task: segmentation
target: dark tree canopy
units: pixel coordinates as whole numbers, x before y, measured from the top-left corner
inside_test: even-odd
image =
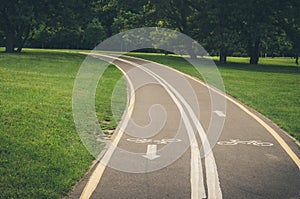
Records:
[[[220,62],[225,64],[227,56],[231,55],[242,56],[250,56],[250,64],[257,64],[260,56],[293,56],[297,58],[300,52],[300,0],[294,0],[281,1],[275,0],[237,0],[233,1],[227,0],[167,0],[163,1],[153,0],[67,0],[63,1],[55,0],[3,0],[0,5],[0,45],[5,46],[6,52],[21,52],[22,47],[91,49],[105,39],[117,33],[134,28],[152,26],[170,28],[188,35],[199,42],[211,55],[220,55]],[[197,53],[192,50],[187,54],[196,59]]]

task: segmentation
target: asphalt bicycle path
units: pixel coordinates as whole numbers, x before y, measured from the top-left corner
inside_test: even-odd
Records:
[[[126,75],[131,87],[131,103],[128,107],[128,116],[140,129],[136,128],[138,132],[126,132],[127,128],[117,129],[112,142],[118,147],[110,147],[102,157],[109,162],[107,166],[101,162],[95,165],[86,178],[80,181],[68,198],[227,198],[231,199],[238,198],[300,198],[300,154],[299,145],[288,135],[270,121],[255,111],[232,98],[187,75],[181,81],[186,81],[195,94],[197,104],[187,91],[185,82],[178,84],[174,79],[180,72],[150,61],[124,56],[118,58],[114,55],[91,54],[90,55],[114,64]],[[218,141],[211,151],[203,158],[199,158],[205,150],[205,143],[206,133],[209,129],[211,118],[225,119],[224,127]],[[227,111],[212,110],[210,92],[219,95],[226,96]],[[147,129],[141,127],[150,127],[157,133],[144,136]],[[152,117],[148,110],[155,110],[161,114],[154,113]],[[128,155],[123,151],[131,152],[135,158]],[[145,84],[141,83],[144,79],[151,83]],[[157,104],[161,106],[155,109]],[[155,126],[162,126],[160,129]],[[141,78],[136,80],[136,76]],[[190,112],[195,110],[195,114]]]

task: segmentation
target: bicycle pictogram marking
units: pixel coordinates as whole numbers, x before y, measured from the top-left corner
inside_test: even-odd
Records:
[[[272,146],[275,144],[268,142],[264,142],[255,140],[243,141],[242,141],[238,139],[232,139],[229,141],[220,141],[216,143],[219,145],[235,145],[242,144],[246,145],[261,146]]]
[[[154,139],[140,138],[127,138],[126,140],[130,142],[133,142],[139,144],[149,143],[160,144],[166,144],[171,143],[180,142],[183,140],[171,138],[169,139],[163,139],[157,140],[159,139],[152,140]]]

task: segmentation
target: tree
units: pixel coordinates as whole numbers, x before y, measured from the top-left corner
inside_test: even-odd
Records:
[[[106,38],[106,32],[102,24],[97,18],[93,18],[91,22],[88,23],[86,27],[83,28],[83,30],[82,37],[83,35],[82,41],[81,48],[93,49],[96,46],[102,41]]]
[[[278,25],[286,32],[287,37],[291,43],[292,45],[292,51],[294,54],[295,58],[295,62],[298,66],[298,62],[300,51],[300,13],[299,15],[300,2],[296,0],[287,0],[289,1],[285,1],[285,5],[283,6],[282,4],[282,9],[280,13],[278,13],[278,16],[281,16],[277,18]]]
[[[197,12],[193,6],[192,0],[170,0],[162,1],[154,0],[153,3],[155,6],[156,13],[159,18],[157,22],[161,24],[162,28],[163,27],[174,29],[183,33],[187,35],[192,36],[191,33],[193,29],[192,24],[192,20],[191,15],[192,17],[193,13]],[[196,58],[197,56],[193,49],[193,43],[185,43],[186,47],[187,51],[189,52],[185,52],[189,54],[191,58]]]
[[[16,47],[18,48],[16,52],[20,52],[28,38],[32,36],[32,31],[36,26],[39,22],[39,18],[36,14],[38,8],[42,2],[41,1],[27,0],[8,0],[10,1],[5,1],[1,3],[0,10],[0,15],[1,19],[0,24],[0,30],[2,30],[4,34],[6,52],[14,52]]]
[[[49,17],[43,22],[46,28],[42,33],[48,33],[48,43],[45,44],[46,47],[55,48],[93,48],[92,43],[98,40],[98,36],[91,43],[89,34],[94,34],[95,29],[102,28],[96,18],[93,22],[95,15],[93,10],[96,0],[67,0],[63,1],[55,0],[58,2],[52,1],[48,6],[48,13]]]
[[[92,4],[97,0],[67,0],[63,1],[55,0],[41,0],[37,1],[33,0],[11,0],[9,1],[4,1],[0,6],[0,16],[2,20],[0,22],[0,29],[4,34],[6,52],[20,52],[27,41],[29,40],[33,41],[34,38],[41,38],[35,34],[42,34],[42,38],[49,42],[46,46],[52,47],[71,48],[78,48],[80,44],[81,33],[83,32],[81,26],[89,24],[89,19],[91,22],[91,13]],[[42,41],[44,46],[45,41]]]
[[[199,30],[197,35],[194,37],[203,42],[206,48],[214,51],[218,51],[220,56],[220,63],[224,65],[227,61],[227,56],[236,49],[239,44],[239,32],[240,30],[236,28],[237,26],[238,18],[236,15],[235,11],[239,5],[236,2],[228,0],[216,0],[204,1],[202,0],[201,2],[192,4],[192,5],[197,11],[195,23],[192,27],[195,29]]]
[[[232,1],[228,0],[167,0],[163,1],[153,0],[66,0],[62,1],[58,0],[5,0],[0,5],[0,43],[4,44],[7,52],[20,52],[24,46],[56,48],[92,48],[104,39],[117,33],[134,28],[155,26],[173,29],[188,35],[199,42],[211,53],[220,55],[220,63],[226,63],[227,56],[237,52],[244,55],[246,50],[250,58],[250,64],[258,64],[259,56],[262,52],[282,54],[292,52],[297,59],[300,52],[299,45],[300,26],[299,12],[300,0],[279,1],[275,0],[251,0],[247,1],[239,0]],[[199,53],[195,51],[193,43],[185,43],[186,51],[192,58],[196,58]],[[167,39],[161,42],[166,43]]]
[[[116,0],[93,0],[93,1],[90,5],[90,10],[89,17],[87,17],[88,21],[88,23],[94,20],[98,21],[104,29],[105,31],[105,35],[108,37],[113,35],[114,33],[112,29],[112,25],[114,21],[118,14],[118,1]]]
[[[155,19],[154,14],[155,10],[151,2],[147,0],[125,0],[123,1],[119,1],[117,6],[118,10],[118,14],[117,15],[114,19],[114,21],[111,26],[114,33],[118,33],[124,31],[135,28],[144,27],[149,27],[157,25]]]
[[[276,27],[274,24],[274,17],[280,8],[281,2],[274,0],[251,0],[247,1],[240,1],[239,3],[240,5],[239,14],[241,21],[240,26],[241,30],[242,42],[243,40],[248,54],[250,57],[250,64],[258,64],[261,42],[267,38],[272,36],[272,32]]]

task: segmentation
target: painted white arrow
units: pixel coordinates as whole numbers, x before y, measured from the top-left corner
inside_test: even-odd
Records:
[[[146,155],[144,155],[142,156],[150,160],[153,160],[161,156],[156,154],[157,150],[157,145],[148,145],[147,147],[147,151]]]
[[[225,117],[226,115],[221,111],[215,110],[217,111],[212,111],[215,113],[219,116],[221,117]]]

